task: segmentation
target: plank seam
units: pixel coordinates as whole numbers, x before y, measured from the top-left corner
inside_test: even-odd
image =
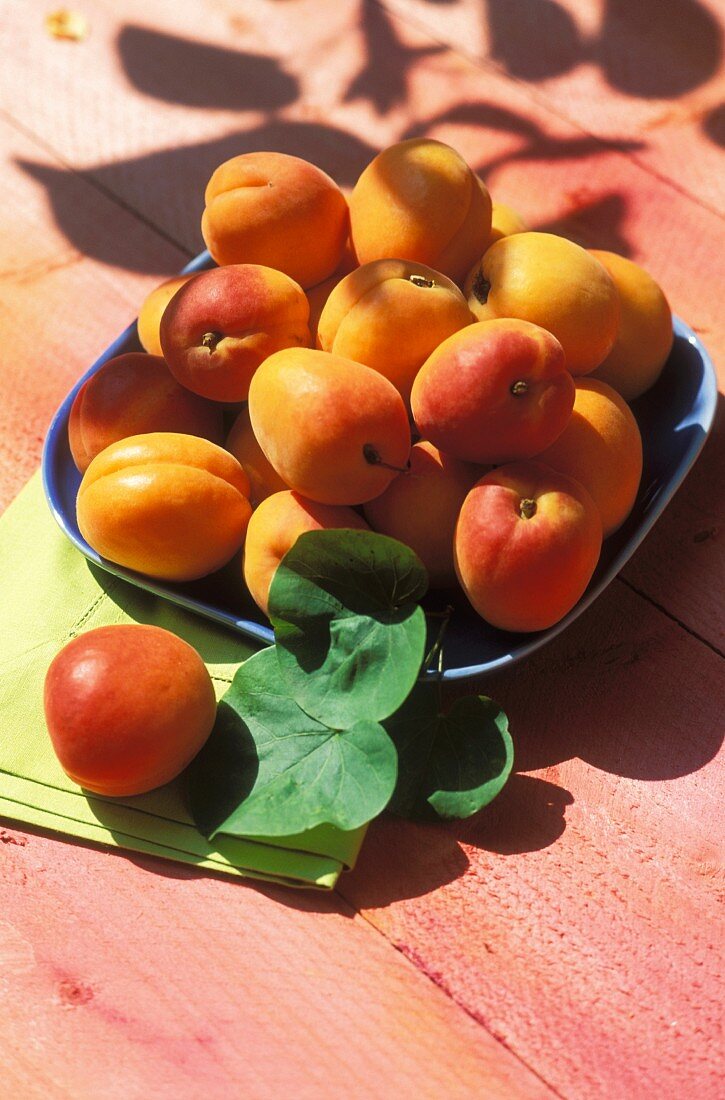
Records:
[[[725,213],[682,186],[674,180],[638,158],[633,152],[619,148],[613,149],[614,142],[592,132],[557,106],[543,93],[528,82],[507,72],[503,66],[486,56],[472,52],[439,38],[434,29],[422,21],[388,6],[385,0],[366,0],[367,3],[374,3],[396,20],[411,27],[451,53],[460,57],[476,67],[491,72],[516,85],[525,92],[532,101],[552,115],[602,146],[605,151],[613,151],[631,161],[639,169],[670,188],[687,200],[725,221]]]
[[[339,884],[332,891],[347,905],[398,953],[423,977],[437,988],[461,1011],[472,1020],[534,1076],[560,1100],[569,1100],[566,1096],[560,1092],[537,1070],[502,1038],[491,1030],[482,1016],[471,1009],[459,999],[441,978],[431,973],[422,959],[414,953],[407,950],[405,946],[389,938],[382,929],[361,910],[357,909],[341,890]]]
[[[621,574],[614,578],[619,581],[640,597],[644,599],[687,633],[721,658],[725,658],[725,653],[713,643],[689,626],[650,595],[643,591]]]
[[[75,167],[64,159],[56,149],[35,132],[27,127],[7,111],[0,107],[0,117],[19,133],[36,145],[52,158],[68,172],[92,186],[95,190],[114,203],[179,251],[190,260],[196,254],[186,246],[178,241],[120,196],[96,179],[93,173]]]

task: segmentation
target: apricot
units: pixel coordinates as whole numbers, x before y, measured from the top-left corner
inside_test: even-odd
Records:
[[[609,353],[614,343],[619,323],[620,305],[615,284],[608,272],[596,258],[575,243],[553,234],[537,232],[523,232],[502,238],[493,244],[469,273],[464,288],[472,312],[480,320],[502,317],[518,318],[540,325],[558,338],[564,350],[568,370],[573,374],[586,374],[595,369]]]
[[[537,461],[506,464],[483,476],[470,491],[461,508],[454,539],[454,557],[457,574],[468,599],[479,614],[491,624],[503,630],[528,632],[549,628],[568,613],[582,595],[594,571],[601,550],[602,532],[598,509],[581,484]]]
[[[129,437],[109,446],[93,459],[83,477],[77,497],[78,528],[91,547],[108,560],[153,577],[175,582],[199,578],[222,566],[241,547],[251,512],[248,477],[232,454],[205,439],[176,433],[152,433]]]
[[[208,671],[198,654],[189,644],[165,629],[143,624],[119,624],[95,628],[72,639],[54,658],[45,677],[44,699],[46,721],[52,744],[63,769],[73,782],[96,794],[115,797],[138,795],[167,783],[179,775],[205,743],[214,725],[216,714],[215,692]]]
[[[351,507],[321,504],[306,499],[294,491],[286,490],[270,495],[257,507],[250,520],[244,551],[243,571],[245,581],[254,601],[264,613],[268,613],[268,595],[272,580],[280,561],[302,533],[308,531],[342,528],[347,529],[369,529],[367,524]]]
[[[517,212],[507,205],[493,200],[492,210],[491,228],[488,245],[492,244],[503,237],[517,233],[529,231],[529,227]]]
[[[311,500],[329,504],[359,504],[378,496],[406,465],[410,448],[410,432],[405,405],[396,388],[381,374],[362,364],[319,350],[291,349],[273,354],[261,364],[253,378],[249,394],[249,413],[255,436],[271,465],[290,487]]]
[[[171,371],[180,383],[199,395],[223,402],[237,402],[246,400],[252,375],[262,360],[282,348],[309,345],[310,336],[307,324],[309,306],[302,288],[282,272],[251,263],[213,269],[199,274],[176,293],[163,314],[160,331],[163,353]]]
[[[348,206],[345,197],[332,179],[318,167],[300,158],[277,152],[252,152],[235,157],[221,164],[213,173],[205,191],[205,208],[202,219],[202,234],[211,255],[218,264],[261,264],[285,273],[305,288],[314,286],[332,274],[340,262],[349,230]]]
[[[444,339],[474,320],[463,295],[451,280],[426,265],[405,260],[385,259],[364,264],[342,279],[332,291],[322,312],[318,327],[317,342],[322,349],[369,366],[390,380],[405,400],[409,401],[413,380],[424,361]]]
[[[468,492],[481,475],[481,467],[463,462],[443,453],[428,441],[420,441],[411,448],[409,471],[396,478],[381,495],[365,504],[363,511],[368,522],[374,530],[403,542],[415,551],[427,569],[431,587],[448,587],[457,583],[453,560],[453,537],[459,511]]]
[[[137,331],[140,342],[145,351],[152,355],[162,356],[162,351],[159,334],[161,318],[167,305],[178,289],[191,279],[194,275],[189,274],[175,277],[167,280],[152,290],[142,303],[137,320]]]
[[[622,397],[604,382],[592,378],[576,379],[576,391],[572,415],[566,428],[556,441],[539,456],[541,461],[577,480],[586,488],[599,508],[605,537],[618,528],[625,520],[633,506],[641,480],[643,456],[641,435],[635,417]]]
[[[606,268],[615,283],[621,303],[620,322],[613,348],[592,376],[612,386],[626,401],[630,402],[648,390],[657,380],[671,351],[674,338],[671,309],[662,289],[647,271],[629,259],[607,251],[591,250],[591,254]]]
[[[317,339],[317,331],[320,317],[324,307],[332,291],[342,279],[357,267],[357,261],[349,239],[346,243],[341,261],[331,276],[312,287],[306,290],[310,311],[308,325],[311,336],[311,344],[315,346]]]
[[[240,412],[231,428],[226,444],[226,449],[235,456],[247,474],[250,484],[250,501],[253,507],[272,494],[288,488],[286,484],[273,468],[264,454],[253,432],[247,405]]]
[[[80,389],[72,405],[68,423],[69,443],[73,459],[80,472],[84,472],[93,458],[109,445],[128,436],[153,432],[174,432],[205,437],[215,442],[221,442],[223,432],[221,411],[219,407],[192,393],[177,382],[162,357],[132,352],[108,360]]]
[[[414,418],[421,435],[457,458],[479,463],[498,463],[535,456],[559,436],[569,420],[574,400],[574,381],[566,369],[562,344],[548,331],[527,321],[500,318],[475,323],[446,339],[424,363],[413,384],[411,401]]]
[[[461,283],[472,264],[480,257],[488,242],[491,225],[491,201],[487,189],[456,150],[441,142],[426,138],[413,138],[385,148],[363,171],[350,196],[350,218],[352,242],[360,264],[386,258],[406,259],[425,264]]]

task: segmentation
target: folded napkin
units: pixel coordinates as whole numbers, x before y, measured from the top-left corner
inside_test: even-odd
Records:
[[[109,624],[135,622],[150,623],[167,628],[193,645],[205,660],[219,697],[227,690],[237,666],[257,648],[241,637],[90,565],[56,526],[43,496],[40,475],[35,475],[0,520],[0,815],[79,838],[160,856],[227,873],[292,885],[332,888],[342,870],[353,865],[366,829],[345,832],[323,825],[297,836],[244,839],[223,836],[210,844],[195,828],[184,804],[178,781],[141,796],[113,799],[86,794],[65,775],[55,757],[45,725],[42,701],[44,678],[51,660],[68,640],[87,629]]]

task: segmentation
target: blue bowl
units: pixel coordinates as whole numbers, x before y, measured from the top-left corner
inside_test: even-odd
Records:
[[[445,639],[442,678],[452,680],[480,675],[515,663],[539,649],[573,622],[609,584],[636,550],[682,482],[700,452],[712,427],[717,403],[717,383],[714,368],[706,349],[687,325],[675,317],[675,339],[672,352],[656,385],[632,405],[643,436],[644,464],[641,486],[633,509],[623,526],[604,542],[598,566],[583,596],[571,611],[553,627],[536,633],[514,634],[491,627],[474,612],[461,593],[432,593],[425,602],[426,611],[440,611],[451,603],[454,609]],[[68,423],[71,406],[80,387],[109,359],[126,352],[141,350],[134,323],[108,348],[65,398],[50,426],[43,451],[42,472],[45,494],[55,519],[73,544],[93,563],[135,585],[226,626],[261,644],[272,644],[273,635],[268,622],[240,584],[237,592],[233,579],[221,572],[196,582],[181,584],[158,582],[101,558],[84,540],[76,523],[76,497],[81,478],[71,457],[68,440]],[[213,266],[207,253],[202,253],[183,270],[192,273]]]

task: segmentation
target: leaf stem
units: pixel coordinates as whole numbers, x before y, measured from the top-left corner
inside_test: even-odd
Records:
[[[424,659],[421,670],[423,672],[427,672],[432,661],[437,657],[438,661],[438,665],[437,669],[439,682],[442,677],[443,671],[443,643],[446,631],[449,625],[453,609],[452,605],[448,605],[444,611],[440,612],[429,612],[427,613],[430,618],[440,618],[441,622],[436,639]]]

